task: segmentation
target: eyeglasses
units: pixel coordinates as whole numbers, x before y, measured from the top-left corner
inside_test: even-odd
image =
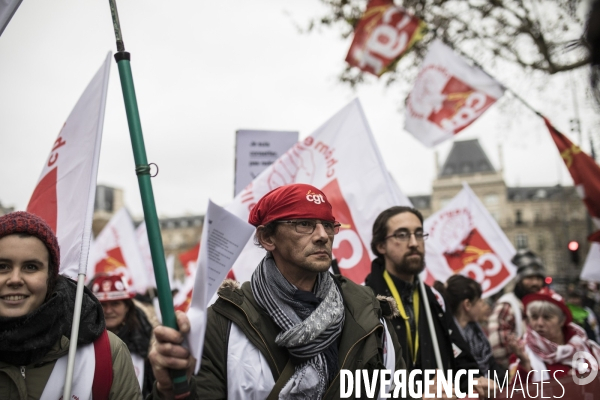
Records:
[[[334,221],[322,221],[310,219],[304,220],[285,220],[275,221],[278,223],[285,223],[293,225],[297,233],[306,234],[312,234],[315,230],[317,224],[321,224],[323,227],[327,235],[333,235],[338,234],[341,226],[341,224]]]
[[[416,240],[416,241],[421,242],[427,239],[429,235],[430,234],[424,233],[421,231],[414,232],[412,233],[406,230],[403,230],[395,232],[394,233],[385,237],[385,241],[386,240],[392,237],[393,237],[402,242],[405,242],[410,241],[411,236],[414,235]]]

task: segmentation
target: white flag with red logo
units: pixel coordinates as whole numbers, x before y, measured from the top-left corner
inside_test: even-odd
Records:
[[[422,275],[424,282],[431,285],[435,279],[444,282],[451,276],[458,273],[472,278],[481,284],[484,297],[492,295],[504,287],[516,275],[516,269],[510,261],[515,253],[515,249],[495,220],[485,208],[469,186],[465,183],[463,188],[444,208],[427,218],[424,223],[424,231],[430,235],[426,243],[426,269]]]
[[[394,205],[410,205],[410,201],[397,187],[386,169],[359,102],[357,98],[341,110],[311,135],[299,142],[264,171],[234,199],[226,209],[246,221],[249,212],[259,199],[271,190],[283,185],[295,183],[310,184],[322,190],[333,207],[333,216],[343,225],[333,244],[333,256],[337,259],[341,274],[358,283],[362,283],[371,269],[371,258],[370,245],[372,225],[378,214],[385,209]],[[251,239],[232,268],[235,278],[241,282],[249,280],[253,271],[265,254],[264,249],[257,248]]]
[[[426,146],[432,147],[452,137],[470,124],[482,114],[504,94],[504,87],[497,81],[479,68],[470,65],[437,38],[430,46],[414,85],[413,89],[406,100],[405,111],[405,129],[413,135]]]
[[[366,10],[355,29],[353,41],[347,55],[346,60],[349,64],[369,73],[379,76],[386,72],[389,66],[401,58],[412,46],[416,42],[422,38],[426,24],[418,18],[410,14],[404,9],[395,5],[392,0],[369,0]]]
[[[61,258],[60,273],[76,279],[77,275],[86,273],[91,234],[91,228],[96,187],[96,183],[111,58],[109,52],[103,64],[85,90],[66,121],[53,145],[49,156],[45,163],[39,180],[27,206],[27,211],[42,217],[50,226],[57,235],[60,247]]]
[[[132,219],[126,209],[122,209],[116,212],[108,223],[98,235],[94,241],[90,253],[90,278],[94,275],[101,273],[115,273],[121,275],[127,280],[130,290],[143,294],[151,285],[149,278],[150,274],[147,270],[138,243]]]

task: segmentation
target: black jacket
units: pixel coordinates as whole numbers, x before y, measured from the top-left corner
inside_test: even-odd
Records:
[[[443,310],[431,288],[425,284],[426,290],[434,324],[444,370],[450,369],[454,372],[461,369],[478,369],[478,365],[468,349],[468,345],[464,340],[455,325],[451,313]],[[408,350],[407,333],[405,323],[401,317],[392,318],[392,324],[395,330],[402,348],[406,350],[402,354],[408,367],[420,369],[437,369],[436,362],[431,336],[427,325],[426,314],[422,311],[419,316],[418,326],[419,344],[416,363],[414,366]],[[365,285],[371,287],[376,295],[393,296],[383,277],[384,267],[383,261],[377,258],[373,260],[371,273],[366,278]],[[420,310],[424,310],[422,297],[420,299]],[[461,383],[461,389],[466,383],[466,378]],[[461,352],[454,357],[455,349]],[[453,344],[457,347],[453,350]]]

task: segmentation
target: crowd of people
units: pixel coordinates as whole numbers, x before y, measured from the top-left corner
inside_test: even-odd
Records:
[[[331,273],[333,240],[341,228],[325,193],[310,185],[295,184],[278,187],[261,198],[250,213],[249,222],[256,227],[254,241],[265,253],[248,282],[224,281],[215,303],[208,309],[203,351],[198,373],[193,373],[196,362],[184,344],[191,325],[185,313],[177,312],[178,331],[158,324],[147,306],[137,301],[121,276],[108,274],[95,276],[84,290],[72,393],[79,398],[110,399],[175,399],[170,370],[186,370],[191,399],[338,399],[344,388],[341,371],[363,371],[365,377],[381,371],[441,370],[454,372],[478,370],[475,388],[479,398],[489,398],[489,390],[499,383],[491,377],[509,377],[512,386],[518,377],[533,374],[532,382],[583,376],[599,371],[600,347],[596,342],[598,328],[593,309],[583,302],[587,296],[575,287],[566,300],[546,286],[543,261],[529,250],[519,250],[512,261],[517,271],[514,288],[497,299],[493,308],[478,282],[460,274],[428,287],[419,277],[425,266],[425,233],[422,214],[414,208],[398,206],[382,211],[373,224],[371,248],[376,257],[363,286]],[[0,217],[0,399],[60,398],[63,389],[76,289],[75,282],[60,275],[60,250],[56,236],[41,218],[25,212],[16,212]],[[353,398],[377,398],[394,390],[394,381],[374,380],[374,391],[367,379],[357,380]],[[470,383],[465,373],[451,388],[454,394],[467,392]],[[583,364],[574,360],[578,351],[589,355]],[[313,202],[307,193],[318,194],[323,201]],[[428,384],[420,374],[419,385]]]

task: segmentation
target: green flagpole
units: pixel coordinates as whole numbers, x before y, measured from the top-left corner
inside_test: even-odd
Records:
[[[153,193],[149,166],[147,161],[146,154],[130,62],[130,53],[126,52],[122,38],[119,20],[115,0],[109,0],[118,51],[114,56],[118,66],[131,140],[141,197],[157,287],[161,315],[163,325],[178,330],[166,264],[162,239]],[[190,393],[185,370],[170,370],[173,383],[173,388],[176,400],[186,398]]]

